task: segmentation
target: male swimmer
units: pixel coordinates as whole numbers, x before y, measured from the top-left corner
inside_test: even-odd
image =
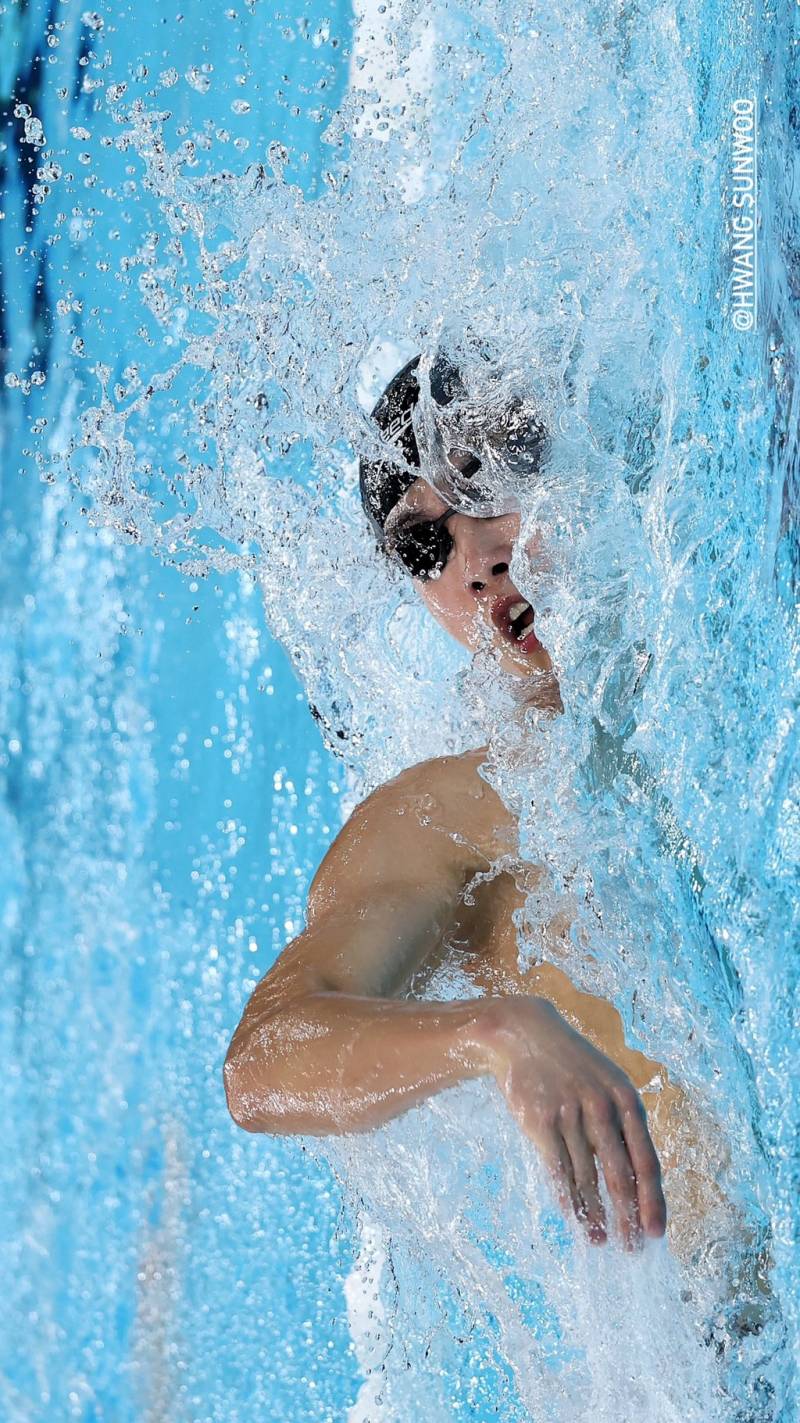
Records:
[[[619,1015],[610,1003],[577,990],[563,971],[546,962],[520,973],[513,915],[543,870],[519,860],[514,872],[495,873],[463,898],[471,879],[517,849],[517,826],[503,802],[477,772],[487,748],[414,765],[381,787],[355,809],[322,861],[310,888],[306,929],[287,946],[255,989],[230,1043],[223,1071],[227,1102],[234,1120],[249,1132],[323,1134],[369,1130],[466,1077],[493,1077],[522,1130],[536,1146],[552,1177],[562,1209],[579,1219],[591,1243],[602,1244],[615,1224],[607,1220],[597,1181],[602,1170],[620,1237],[629,1250],[666,1233],[667,1211],[662,1180],[687,1150],[686,1132],[695,1132],[691,1102],[660,1065],[627,1045]],[[520,525],[520,513],[475,516],[452,507],[423,476],[410,414],[419,396],[416,357],[393,378],[371,414],[387,439],[400,449],[412,472],[391,463],[361,460],[361,500],[382,548],[407,571],[432,615],[463,645],[475,650],[490,637],[508,674],[528,680],[531,699],[554,716],[564,712],[551,659],[534,632],[534,611],[513,584],[508,570]],[[409,987],[440,961],[446,940],[458,941],[460,960],[482,995],[465,1001],[421,1002],[408,998]],[[430,390],[435,401],[446,405],[459,375],[452,366],[433,364]],[[480,469],[477,456],[458,446],[444,452],[464,484]],[[571,924],[567,909],[546,926],[555,950]],[[690,1214],[719,1198],[711,1181],[699,1184]],[[542,427],[512,428],[509,441],[527,438],[534,453]],[[424,817],[414,809],[424,795]]]

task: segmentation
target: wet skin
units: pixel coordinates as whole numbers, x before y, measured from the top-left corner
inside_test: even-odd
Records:
[[[499,601],[512,595],[523,598],[510,579],[509,568],[514,545],[519,536],[520,520],[518,513],[491,518],[475,518],[455,511],[446,523],[455,545],[440,576],[427,580],[412,580],[430,613],[456,641],[474,653],[490,641],[504,670],[518,677],[528,677],[536,670],[549,680],[549,694],[545,699],[541,678],[537,678],[537,700],[555,710],[562,710],[554,669],[548,652],[538,640],[528,648],[504,633],[492,616]],[[435,519],[450,507],[422,477],[411,485],[387,518],[385,533],[390,542],[393,530],[413,512],[426,519]],[[535,540],[526,547],[532,560],[543,555]]]
[[[577,990],[558,963],[575,908],[567,899],[543,931],[548,961],[520,973],[513,914],[543,871],[517,857],[517,825],[501,800],[477,772],[487,752],[482,747],[463,756],[442,758],[409,768],[359,804],[329,850],[310,886],[306,930],[290,943],[252,993],[227,1052],[224,1076],[229,1109],[237,1124],[253,1132],[317,1134],[369,1130],[444,1088],[475,1075],[493,1077],[514,1117],[542,1155],[564,1210],[581,1221],[591,1242],[604,1243],[610,1230],[598,1189],[598,1170],[603,1172],[621,1239],[629,1249],[664,1233],[668,1223],[665,1190],[681,1161],[707,1156],[708,1168],[681,1173],[670,1203],[670,1238],[675,1247],[689,1251],[705,1212],[723,1199],[714,1182],[725,1154],[717,1133],[661,1066],[627,1045],[619,1015],[610,1002]],[[455,546],[439,578],[414,583],[433,616],[463,645],[474,650],[490,641],[507,673],[528,678],[537,703],[557,716],[563,709],[550,656],[534,636],[520,645],[492,613],[521,600],[508,575],[519,515],[480,520],[456,513],[447,521]],[[441,1003],[411,999],[435,966],[452,953],[483,993],[479,999]],[[412,508],[432,519],[448,507],[421,478],[406,493],[393,515]],[[504,872],[493,873],[467,894],[471,879],[490,870],[503,855]]]

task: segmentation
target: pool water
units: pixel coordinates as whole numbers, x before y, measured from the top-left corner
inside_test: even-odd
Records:
[[[5,987],[0,1029],[9,1107],[0,1214],[6,1271],[0,1393],[8,1420],[483,1419],[793,1420],[796,1416],[798,1101],[797,402],[797,10],[758,12],[741,2],[561,7],[515,3],[309,5],[300,16],[244,6],[82,11],[67,0],[55,7],[7,5],[4,21],[3,401],[0,896]],[[590,891],[569,949],[571,973],[617,1004],[631,1041],[672,1068],[723,1122],[734,1150],[724,1184],[771,1258],[774,1307],[761,1334],[703,1345],[742,1242],[719,1237],[687,1271],[658,1245],[633,1264],[614,1251],[592,1259],[555,1216],[536,1163],[484,1082],[452,1090],[368,1137],[321,1141],[246,1136],[227,1116],[221,1062],[249,992],[302,922],[309,879],[352,804],[406,763],[489,741],[488,776],[519,811],[523,850],[550,868],[550,887],[520,923],[520,953],[535,953],[537,917],[569,882]],[[524,532],[546,534],[546,571],[518,552],[512,571],[557,662],[566,713],[554,729],[532,713],[520,743],[512,700],[489,658],[451,646],[398,576],[376,559],[358,503],[355,453],[374,439],[364,415],[390,375],[412,355],[467,330],[501,354],[557,430],[548,477],[523,497]],[[732,164],[737,113],[756,134],[758,246],[753,330],[737,323],[733,222],[745,183]]]

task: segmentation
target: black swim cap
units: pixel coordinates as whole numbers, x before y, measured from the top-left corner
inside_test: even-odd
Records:
[[[370,414],[388,440],[395,444],[412,470],[406,470],[386,459],[373,460],[362,456],[359,461],[359,481],[362,504],[379,543],[382,547],[387,516],[417,477],[422,464],[411,417],[421,392],[416,372],[421,358],[418,353],[391,379]],[[549,445],[548,431],[529,404],[516,395],[508,399],[501,421],[489,430],[487,447],[490,461],[498,452],[513,478],[527,481],[539,467]],[[489,482],[487,493],[473,478],[483,465],[474,448],[465,448],[460,444],[448,453],[448,463],[427,476],[445,500],[482,518],[503,510],[498,501],[498,493]],[[467,396],[460,371],[440,347],[428,371],[432,400],[441,408]],[[509,490],[513,508],[515,495],[512,481]],[[458,453],[462,460],[452,458]]]
[[[419,395],[419,384],[415,374],[420,358],[419,354],[414,357],[392,378],[373,408],[371,415],[385,436],[395,442],[408,463],[418,469],[420,461],[411,418],[411,414]],[[390,512],[417,476],[406,471],[387,460],[371,460],[362,456],[359,461],[359,483],[362,505],[379,542],[383,542],[384,525]]]
[[[397,444],[404,458],[416,469],[420,469],[420,459],[412,422],[412,413],[419,396],[419,383],[415,373],[420,361],[418,353],[392,378],[373,408],[371,415],[385,436]],[[388,515],[417,476],[386,460],[370,460],[362,456],[359,461],[359,482],[362,504],[379,542],[383,542],[383,531]],[[430,374],[431,395],[438,405],[447,405],[463,388],[458,369],[440,352],[432,363]]]

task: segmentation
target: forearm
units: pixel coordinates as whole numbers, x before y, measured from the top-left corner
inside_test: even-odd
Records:
[[[603,1173],[626,1244],[633,1249],[640,1232],[663,1236],[666,1218],[658,1158],[651,1141],[641,1100],[627,1075],[576,1031],[548,1001],[532,995],[515,995],[442,1003],[426,1003],[349,994],[338,989],[303,991],[275,1003],[274,985],[263,980],[231,1042],[225,1065],[225,1084],[230,1112],[239,1125],[253,1132],[325,1135],[367,1130],[381,1125],[439,1091],[474,1076],[493,1075],[521,1129],[538,1147],[554,1179],[565,1210],[571,1205],[598,1242],[606,1238],[605,1210],[598,1191],[595,1158]]]
[[[382,1124],[442,1089],[493,1070],[484,1030],[492,1014],[492,999],[434,1003],[354,996],[337,991],[306,994],[278,1010],[269,1011],[237,1031],[225,1062],[225,1085],[229,1108],[236,1122],[248,1131],[321,1135],[366,1130]]]

